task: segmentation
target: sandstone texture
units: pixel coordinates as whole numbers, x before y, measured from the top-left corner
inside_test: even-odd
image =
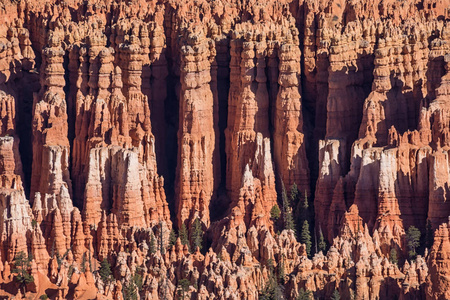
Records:
[[[295,299],[307,291],[312,299],[329,299],[338,292],[341,299],[450,299],[450,0],[280,0],[180,0],[48,0],[0,0],[0,299],[38,299],[45,294],[51,299]],[[21,285],[17,277],[18,257],[24,254],[29,258],[24,268],[35,281]],[[422,236],[413,256],[409,231],[415,226]]]

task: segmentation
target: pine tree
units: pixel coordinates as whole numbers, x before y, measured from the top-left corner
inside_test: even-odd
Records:
[[[124,300],[137,300],[138,298],[137,288],[134,282],[132,281],[125,285],[124,285],[122,289],[123,297]]]
[[[29,272],[29,270],[31,266],[31,259],[22,251],[18,253],[17,253],[14,259],[14,267],[12,271],[12,272],[15,276],[13,277],[19,282],[20,286],[23,290],[23,294],[25,295],[26,289],[25,289],[27,284],[34,282],[34,278]]]
[[[81,268],[81,272],[83,272],[83,274],[86,270],[87,257],[86,252],[84,252],[82,258]]]
[[[107,284],[112,281],[112,275],[111,266],[107,260],[108,259],[104,258],[100,265],[99,272],[100,277],[105,284]]]
[[[198,247],[200,251],[202,249],[203,239],[203,231],[201,222],[199,218],[196,218],[193,225],[192,241],[191,240],[192,247],[192,251],[196,251],[197,247]]]
[[[339,292],[338,290],[334,290],[334,291],[331,297],[331,300],[340,300],[341,297]]]
[[[308,221],[304,220],[303,225],[301,231],[300,239],[300,243],[305,244],[306,248],[307,255],[310,256],[311,252],[311,247],[312,245],[310,232],[309,225]]]
[[[310,300],[312,299],[312,295],[311,291],[306,290],[305,292],[305,289],[301,288],[299,291],[299,295],[297,296],[296,300]]]
[[[183,279],[179,281],[178,286],[178,292],[181,299],[185,299],[185,294],[189,289],[190,283],[187,279]]]
[[[320,227],[319,235],[319,239],[318,246],[320,252],[321,250],[323,254],[326,254],[326,247],[327,247],[322,231]]]
[[[187,229],[185,224],[183,223],[181,226],[179,233],[179,235],[181,242],[182,245],[187,245],[189,244],[188,233]]]
[[[160,224],[160,251],[163,256],[165,254],[165,250],[163,240],[164,234],[163,225],[161,221]]]
[[[275,204],[272,208],[270,212],[271,219],[272,219],[276,222],[279,218],[281,214],[281,212],[277,204]]]
[[[415,259],[416,255],[417,255],[416,250],[420,245],[420,240],[421,234],[419,230],[415,227],[411,225],[408,229],[407,234],[407,243],[409,251],[408,253],[410,258],[411,259]]]
[[[392,248],[390,251],[389,257],[389,261],[394,264],[397,264],[398,263],[398,259],[397,252],[395,248]]]
[[[299,192],[296,183],[295,183],[291,186],[290,195],[290,203],[291,207],[295,207],[297,204],[298,200],[298,196]]]
[[[156,242],[155,237],[153,233],[154,232],[151,232],[151,236],[150,241],[149,250],[150,254],[152,254],[156,253]]]
[[[175,231],[172,227],[172,229],[169,236],[169,241],[168,248],[170,249],[176,244],[177,236]]]
[[[285,283],[285,276],[286,278],[284,263],[283,259],[282,259],[279,265],[278,270],[278,275],[279,283],[282,285],[286,284]]]
[[[276,293],[277,295],[277,282],[274,273],[274,263],[273,259],[268,259],[267,262],[268,276],[268,280],[265,285],[264,289],[259,292],[259,299],[264,300],[278,299],[274,297]]]
[[[429,249],[431,249],[432,246],[434,242],[434,235],[432,227],[432,224],[430,220],[428,218],[426,225],[425,243],[425,247]]]
[[[308,213],[309,205],[307,193],[306,189],[305,192],[304,201],[302,202],[301,209],[301,218],[302,224],[305,220],[309,221],[309,217]]]
[[[138,291],[140,292],[142,290],[143,282],[143,277],[141,273],[142,272],[142,268],[141,267],[137,267],[134,274],[132,278],[133,282],[137,288]]]
[[[294,220],[292,215],[292,211],[291,207],[290,207],[285,188],[283,183],[282,190],[282,195],[283,213],[284,229],[289,230],[293,230],[295,233],[295,225]]]

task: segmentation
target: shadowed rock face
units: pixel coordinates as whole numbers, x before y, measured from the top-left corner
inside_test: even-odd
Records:
[[[22,252],[30,254],[29,272],[36,279],[24,289],[30,298],[46,293],[53,299],[122,299],[135,290],[141,299],[258,299],[276,281],[278,298],[295,299],[304,289],[312,292],[315,298],[329,299],[336,289],[343,299],[449,299],[450,134],[450,4],[449,0],[374,1],[236,1],[114,0],[64,1],[5,1],[0,6],[0,282],[0,296],[23,295],[14,278],[14,259]],[[416,226],[424,237],[415,260],[409,260],[408,227]],[[105,281],[100,263],[107,259],[113,274]],[[306,242],[304,220],[308,219],[312,248]],[[286,229],[289,214],[293,216],[296,232]],[[180,232],[182,228],[188,232],[174,241],[172,231]],[[272,208],[280,206],[281,219],[274,218]],[[320,251],[322,236],[328,245],[328,251]],[[297,187],[298,196],[291,199],[291,190]],[[198,243],[198,231],[203,233],[202,242]]]

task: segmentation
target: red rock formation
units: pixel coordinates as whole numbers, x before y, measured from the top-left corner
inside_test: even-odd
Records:
[[[299,191],[309,193],[309,169],[306,157],[303,129],[300,95],[300,56],[297,37],[298,33],[294,30],[292,33],[288,33],[285,41],[283,41],[278,50],[279,64],[279,74],[278,81],[280,85],[277,97],[275,111],[274,136],[274,153],[276,165],[280,172],[281,179],[288,188],[295,183],[299,185]]]
[[[214,190],[215,170],[219,163],[214,155],[216,146],[214,125],[215,121],[213,112],[214,102],[210,85],[211,79],[211,65],[210,58],[213,54],[210,50],[209,41],[205,35],[204,29],[200,27],[184,29],[186,33],[180,44],[181,58],[181,84],[179,117],[180,128],[178,133],[179,145],[177,180],[178,193],[177,198],[177,217],[179,225],[186,222],[191,223],[198,217],[207,228],[209,225],[209,206]]]
[[[449,239],[448,224],[444,222],[435,233],[435,240],[432,248],[431,249],[429,260],[429,274],[427,280],[427,299],[445,299],[450,296],[448,286],[449,286],[448,275],[448,263],[450,258],[449,254],[450,244]]]
[[[143,278],[139,297],[176,299],[183,278],[189,282],[185,297],[257,299],[276,274],[278,282],[284,282],[284,298],[297,298],[301,288],[312,291],[315,297],[327,299],[338,289],[342,299],[447,299],[446,254],[448,241],[449,131],[448,96],[450,31],[448,1],[284,1],[172,1],[40,1],[29,0],[0,4],[0,273],[6,288],[0,296],[12,297],[13,259],[21,251],[34,255],[29,270],[36,282],[27,286],[27,298],[46,293],[55,298],[100,299],[122,299],[122,291],[130,290]],[[283,228],[284,213],[279,220],[271,213],[283,185],[289,190],[294,183],[314,202],[315,218],[310,227],[313,244],[311,256],[307,256],[307,246],[297,242],[305,236]],[[437,229],[433,247],[418,256],[414,262],[408,261],[405,233],[412,224],[425,233],[427,220]],[[188,225],[188,245],[183,235],[172,245],[168,239],[174,220],[178,226]],[[198,217],[203,225],[203,249],[195,247],[193,223]],[[112,280],[101,279],[100,261],[106,260],[112,265]],[[316,250],[321,231],[330,245],[328,252]],[[299,207],[293,211],[295,219],[312,216]],[[396,249],[400,263],[393,262]]]

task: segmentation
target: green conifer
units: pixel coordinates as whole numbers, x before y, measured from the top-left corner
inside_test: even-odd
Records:
[[[281,214],[281,212],[277,204],[275,204],[272,208],[270,212],[271,219],[272,219],[276,222],[279,218]]]
[[[154,232],[151,232],[151,236],[150,241],[149,250],[150,254],[152,254],[156,253],[156,242],[155,237],[153,233]]]
[[[296,299],[297,300],[310,300],[312,299],[312,295],[311,291],[306,290],[302,288],[299,290],[299,294]]]
[[[203,246],[203,231],[201,222],[199,218],[195,218],[197,219],[195,220],[192,228],[193,229],[192,236],[192,243],[191,241],[192,247],[192,251],[196,251],[197,247],[201,250]]]
[[[341,297],[339,292],[338,290],[334,290],[334,291],[331,297],[331,300],[340,300]]]
[[[390,251],[389,257],[389,261],[394,264],[397,264],[398,263],[398,259],[397,252],[395,248],[392,248]]]
[[[112,275],[111,266],[106,258],[104,258],[100,265],[99,272],[100,277],[105,284],[109,283],[112,279]]]
[[[295,207],[297,204],[298,200],[298,196],[299,192],[296,183],[295,183],[291,186],[290,195],[290,203],[291,207]]]
[[[25,295],[26,289],[26,285],[30,283],[34,282],[34,277],[30,274],[29,270],[31,267],[31,260],[23,251],[19,251],[21,252],[17,253],[13,261],[14,265],[12,272],[16,281],[19,282],[20,287],[23,291],[23,295]]]
[[[417,255],[416,250],[420,245],[420,240],[421,234],[419,230],[415,227],[411,225],[408,229],[406,237],[407,239],[408,250],[409,258],[411,259],[415,259],[416,255]]]
[[[175,231],[172,227],[172,229],[169,236],[169,241],[168,248],[170,249],[176,244],[177,236]]]
[[[428,218],[426,225],[425,245],[426,248],[431,249],[432,246],[434,242],[434,233],[432,228],[432,224],[430,220]]]
[[[282,188],[282,195],[283,213],[284,229],[289,230],[293,230],[295,233],[295,225],[294,220],[292,214],[292,210],[288,200],[285,188],[283,183]]]
[[[308,221],[305,220],[303,223],[300,236],[300,243],[305,244],[306,248],[307,255],[310,256],[311,252],[311,247],[312,245],[310,232],[309,225]]]
[[[189,289],[190,284],[189,280],[185,279],[183,279],[179,281],[178,286],[178,293],[181,298],[181,299],[185,299],[185,295],[186,293]]]
[[[323,235],[321,228],[320,227],[319,236],[318,247],[320,252],[321,250],[323,254],[326,254],[326,249],[327,247],[326,242]]]
[[[182,245],[189,245],[189,241],[187,228],[185,224],[183,223],[179,231],[179,235]]]

